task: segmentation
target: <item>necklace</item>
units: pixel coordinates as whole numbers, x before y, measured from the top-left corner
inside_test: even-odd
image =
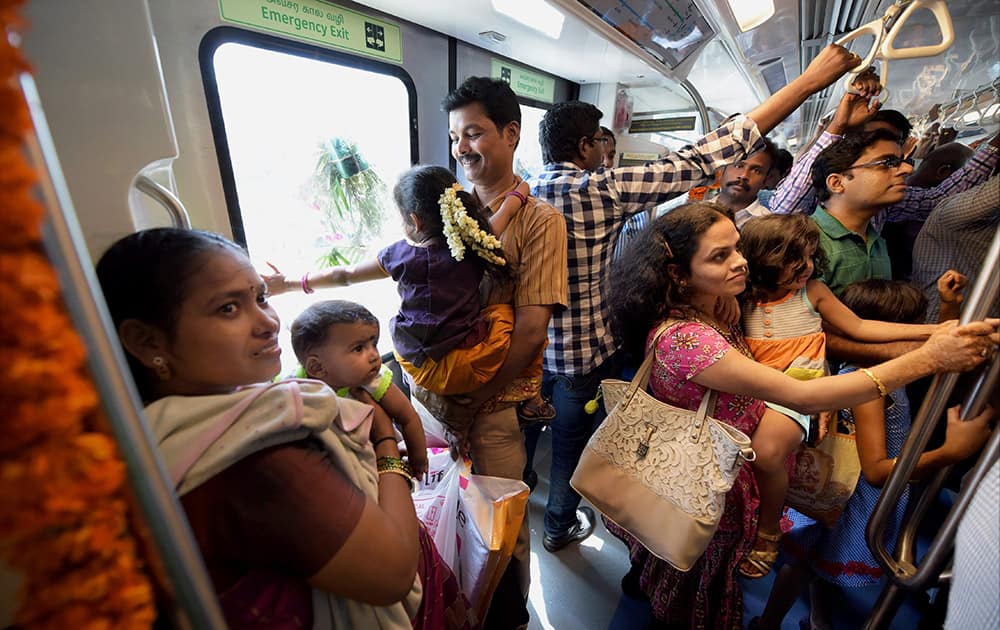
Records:
[[[698,310],[692,309],[691,319],[715,330],[734,348],[742,354],[752,360],[755,360],[751,351],[741,331],[733,327],[725,329],[713,320],[707,321],[698,316]]]

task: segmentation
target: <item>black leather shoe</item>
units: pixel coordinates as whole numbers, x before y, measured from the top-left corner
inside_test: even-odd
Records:
[[[592,534],[596,523],[596,517],[593,509],[587,506],[583,506],[577,509],[577,522],[569,531],[560,536],[551,536],[548,534],[543,535],[543,545],[546,550],[550,552],[555,552],[560,550],[570,544],[584,540]]]
[[[537,485],[538,481],[538,477],[536,471],[532,470],[526,473],[523,478],[523,482],[528,486],[530,491],[533,491]]]

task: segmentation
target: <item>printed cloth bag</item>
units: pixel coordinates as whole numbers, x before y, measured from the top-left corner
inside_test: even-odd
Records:
[[[589,441],[571,480],[572,487],[605,515],[639,540],[650,552],[682,571],[687,571],[701,557],[718,526],[724,507],[725,495],[731,487],[743,462],[756,459],[749,438],[739,430],[708,416],[709,408],[714,409],[717,392],[708,390],[696,413],[661,402],[646,392],[655,352],[652,348],[630,384],[613,378],[604,380],[601,385],[605,404],[611,411]],[[655,349],[668,324],[664,323],[657,332],[651,347]]]
[[[801,446],[795,455],[795,465],[786,496],[786,505],[828,527],[832,528],[843,512],[857,485],[861,472],[861,467],[852,423],[850,434],[837,431],[833,426],[826,438],[815,447]]]

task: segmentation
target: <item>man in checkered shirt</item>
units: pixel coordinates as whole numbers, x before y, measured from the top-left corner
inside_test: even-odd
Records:
[[[544,354],[543,394],[550,395],[558,414],[552,423],[553,438],[552,463],[543,542],[547,550],[555,551],[589,536],[594,527],[591,510],[577,512],[580,498],[568,484],[587,440],[605,415],[603,410],[588,416],[583,406],[595,396],[600,380],[621,373],[614,340],[608,324],[609,311],[601,289],[603,275],[610,265],[614,243],[625,222],[635,214],[670,199],[706,181],[715,171],[752,153],[761,146],[761,138],[797,108],[810,95],[832,84],[857,62],[857,57],[833,44],[822,51],[804,73],[745,116],[736,115],[695,143],[646,166],[599,169],[604,138],[599,125],[602,114],[595,106],[579,102],[557,104],[544,116],[539,133],[546,167],[532,186],[532,194],[556,207],[564,215],[568,230],[569,309],[554,315],[548,327],[549,344]],[[528,432],[529,466],[538,430]]]

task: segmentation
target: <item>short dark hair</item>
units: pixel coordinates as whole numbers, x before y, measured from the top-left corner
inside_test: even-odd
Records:
[[[894,280],[871,279],[847,285],[839,299],[860,318],[900,323],[924,323],[928,304],[926,296],[914,285],[902,281]]]
[[[483,107],[487,116],[495,125],[498,131],[503,129],[511,122],[521,123],[521,111],[515,94],[507,82],[487,77],[470,77],[449,93],[442,102],[442,109],[447,113],[474,103],[480,103]]]
[[[311,305],[296,318],[291,326],[291,335],[292,347],[297,359],[303,367],[309,352],[314,348],[325,343],[333,326],[339,324],[362,323],[378,325],[378,320],[369,310],[360,304],[343,300],[328,300]]]
[[[611,139],[612,143],[616,144],[616,137],[612,130],[602,125],[600,128],[603,134]]]
[[[820,243],[820,232],[818,226],[810,217],[800,214],[783,215],[773,214],[751,219],[740,230],[739,249],[746,259],[749,272],[747,288],[742,297],[745,304],[752,305],[764,300],[767,294],[778,289],[782,277],[787,269],[793,269],[805,261],[807,249],[816,248],[813,256],[814,270],[812,278],[818,277],[824,272],[827,261]],[[805,269],[804,264],[795,276]]]
[[[779,173],[781,173],[783,177],[789,172],[793,165],[794,161],[794,157],[787,149],[779,148],[776,152],[773,168],[777,169]]]
[[[769,158],[771,163],[768,172],[775,168],[779,157],[777,144],[765,137],[761,138],[763,147],[749,156],[750,157],[759,153],[765,153]]]
[[[545,114],[539,126],[539,142],[541,146],[544,162],[549,163],[574,161],[578,154],[578,143],[581,138],[593,136],[603,115],[599,109],[591,104],[578,101],[568,101],[553,105]]]
[[[870,118],[869,122],[884,122],[899,130],[899,141],[904,142],[909,136],[912,129],[912,125],[904,114],[896,110],[888,109],[880,109]]]
[[[824,202],[830,198],[830,193],[826,185],[826,179],[831,174],[844,172],[849,169],[865,150],[874,143],[880,141],[889,141],[899,144],[901,139],[896,135],[884,129],[878,129],[873,131],[860,133],[854,132],[848,133],[839,141],[823,149],[816,158],[812,166],[812,181],[817,201]]]
[[[102,255],[97,264],[96,271],[106,303],[116,329],[126,320],[134,319],[154,326],[165,332],[171,340],[175,331],[181,306],[187,297],[191,280],[202,268],[207,254],[219,250],[227,250],[246,256],[245,250],[222,236],[207,231],[172,228],[153,228],[131,234],[117,241]],[[134,357],[126,351],[126,357],[134,380],[143,399],[148,401],[153,392],[150,372]]]

